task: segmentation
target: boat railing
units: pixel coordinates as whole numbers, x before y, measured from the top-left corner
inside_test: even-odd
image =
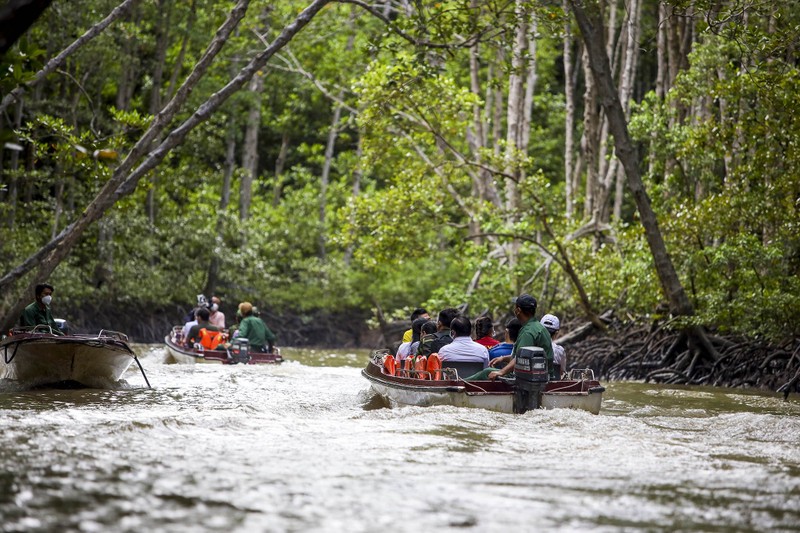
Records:
[[[593,370],[590,368],[585,368],[581,369],[571,369],[568,374],[567,379],[571,380],[580,381],[595,381],[595,376]]]
[[[126,334],[116,331],[103,329],[99,332],[98,337],[109,338],[122,341],[127,342],[130,340]]]

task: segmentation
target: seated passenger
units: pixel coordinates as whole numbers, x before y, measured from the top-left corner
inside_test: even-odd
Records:
[[[492,318],[484,315],[476,319],[474,327],[475,329],[475,342],[484,346],[488,349],[499,344],[499,342],[493,337],[494,329]]]
[[[498,368],[502,368],[510,359],[510,356],[513,350],[513,346],[517,339],[520,330],[522,326],[517,318],[512,318],[506,323],[505,332],[505,341],[489,349],[490,366]]]
[[[411,354],[416,355],[423,355],[427,356],[433,353],[431,349],[433,342],[437,340],[436,334],[437,330],[437,324],[431,320],[427,320],[421,327],[420,336],[420,340],[415,349]]]
[[[256,310],[254,306],[248,302],[243,302],[239,304],[239,310],[242,317],[236,336],[240,338],[247,338],[251,350],[263,352],[272,353],[274,349],[275,334],[271,331],[260,317],[255,316]]]
[[[400,362],[410,355],[415,354],[416,349],[419,344],[422,326],[429,320],[427,318],[419,317],[412,322],[412,336],[411,341],[402,343],[397,350],[396,359]]]
[[[432,342],[430,345],[430,352],[420,354],[428,356],[431,353],[437,353],[444,346],[452,342],[451,331],[450,329],[452,320],[461,314],[459,312],[456,308],[448,308],[441,311],[438,316],[437,327],[437,332],[434,334],[436,338]]]
[[[196,343],[201,342],[201,336],[200,334],[201,330],[205,329],[209,331],[222,331],[215,326],[214,326],[209,323],[209,310],[206,308],[201,308],[196,311],[197,323],[190,328],[185,340],[186,346],[191,347]]]
[[[555,339],[560,329],[560,320],[555,315],[549,314],[544,315],[540,321],[545,328],[550,333],[553,351],[554,359],[553,363],[557,374],[560,378],[566,374],[566,364],[567,364],[565,351],[563,347],[555,342]]]
[[[428,320],[430,319],[428,312],[423,308],[417,308],[410,314],[410,320],[412,323],[412,327],[404,332],[402,340],[402,343],[411,342],[413,333],[413,323],[416,319],[421,318]]]
[[[221,304],[221,300],[216,296],[212,296],[211,301],[210,313],[209,322],[213,325],[217,327],[221,330],[225,330],[225,316],[223,312],[219,310]]]
[[[453,336],[452,342],[439,349],[438,353],[442,362],[452,361],[453,362],[482,362],[485,369],[489,364],[489,357],[487,348],[473,341],[471,337],[471,324],[468,318],[460,316],[453,319],[450,326]]]

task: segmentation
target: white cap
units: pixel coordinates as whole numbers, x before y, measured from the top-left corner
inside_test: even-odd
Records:
[[[547,329],[553,331],[558,331],[560,328],[560,322],[558,318],[554,315],[551,314],[547,314],[542,317],[540,321],[543,326]]]

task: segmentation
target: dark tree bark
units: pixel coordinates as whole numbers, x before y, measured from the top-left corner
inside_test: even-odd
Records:
[[[4,54],[18,40],[49,6],[53,0],[8,0],[5,5],[0,10],[0,56]]]
[[[663,290],[668,299],[670,310],[675,315],[694,315],[694,309],[682,285],[666,248],[657,219],[642,180],[639,155],[630,137],[624,112],[613,80],[608,57],[605,52],[602,17],[595,4],[581,0],[570,0],[570,4],[583,37],[590,61],[590,67],[597,86],[598,95],[608,117],[610,128],[615,140],[615,152],[625,170],[628,184],[634,198]]]

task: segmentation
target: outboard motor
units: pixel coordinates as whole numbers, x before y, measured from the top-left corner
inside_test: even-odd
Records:
[[[540,397],[548,378],[547,362],[544,351],[541,347],[530,346],[521,348],[515,354],[515,385],[514,412],[520,414],[532,409],[538,409],[540,405]]]
[[[248,339],[239,337],[239,338],[234,339],[228,351],[228,355],[230,362],[234,364],[241,363],[245,364],[249,362],[251,358],[249,354],[249,343]]]

